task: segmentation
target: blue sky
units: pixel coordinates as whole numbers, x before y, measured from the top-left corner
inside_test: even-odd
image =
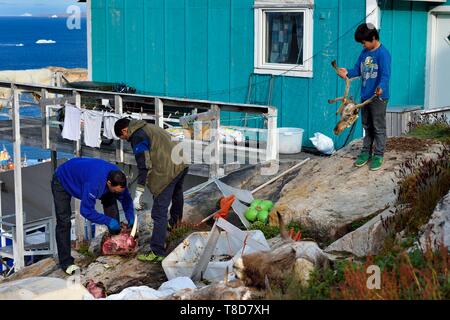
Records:
[[[79,4],[76,0],[0,0],[0,16],[19,16],[24,14],[29,13],[35,16],[49,15],[58,14],[56,15],[65,13],[68,6],[75,4],[77,4],[85,11],[85,4],[83,3]]]

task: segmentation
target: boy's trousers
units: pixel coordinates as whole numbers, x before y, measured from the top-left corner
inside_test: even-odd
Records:
[[[380,98],[376,97],[372,102],[365,106],[361,108],[362,119],[362,123],[365,133],[363,141],[363,145],[362,152],[372,153],[375,155],[383,156],[384,155],[386,140],[386,111],[388,100],[381,100]]]

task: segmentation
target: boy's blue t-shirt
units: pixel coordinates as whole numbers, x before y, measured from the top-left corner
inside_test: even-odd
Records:
[[[59,181],[67,193],[76,198],[81,200],[80,207],[80,211],[81,215],[92,222],[99,224],[108,224],[111,218],[103,214],[98,213],[95,209],[96,199],[100,199],[103,195],[109,192],[107,185],[107,180],[108,176],[111,171],[120,170],[117,166],[100,159],[88,158],[74,158],[69,160],[57,168],[56,175]],[[121,203],[128,221],[134,214],[134,209],[130,193],[127,188],[121,193],[116,196]]]
[[[354,68],[348,71],[348,77],[351,78],[361,76],[362,83],[361,92],[361,99],[366,100],[373,96],[378,86],[383,90],[381,97],[383,99],[389,99],[389,83],[391,71],[391,56],[387,49],[382,45],[375,50],[371,51],[364,49],[361,53]]]

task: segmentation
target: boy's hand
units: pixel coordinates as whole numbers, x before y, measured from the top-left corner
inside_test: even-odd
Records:
[[[346,78],[348,73],[347,69],[345,68],[339,68],[338,71],[338,76],[342,78]]]

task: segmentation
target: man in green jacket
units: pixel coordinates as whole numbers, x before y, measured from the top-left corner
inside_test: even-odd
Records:
[[[137,256],[140,261],[151,261],[158,262],[163,260],[166,254],[165,249],[165,243],[167,227],[172,227],[181,222],[182,218],[184,202],[183,193],[183,183],[188,171],[188,167],[184,164],[175,164],[171,159],[172,151],[176,144],[165,130],[155,125],[146,122],[142,120],[132,120],[124,118],[116,122],[114,128],[116,136],[131,143],[138,169],[138,173],[137,186],[133,203],[136,210],[142,210],[142,197],[146,184],[153,196],[154,201],[151,214],[154,224],[151,240],[151,251],[147,254]],[[168,208],[171,202],[170,219],[168,222]]]

